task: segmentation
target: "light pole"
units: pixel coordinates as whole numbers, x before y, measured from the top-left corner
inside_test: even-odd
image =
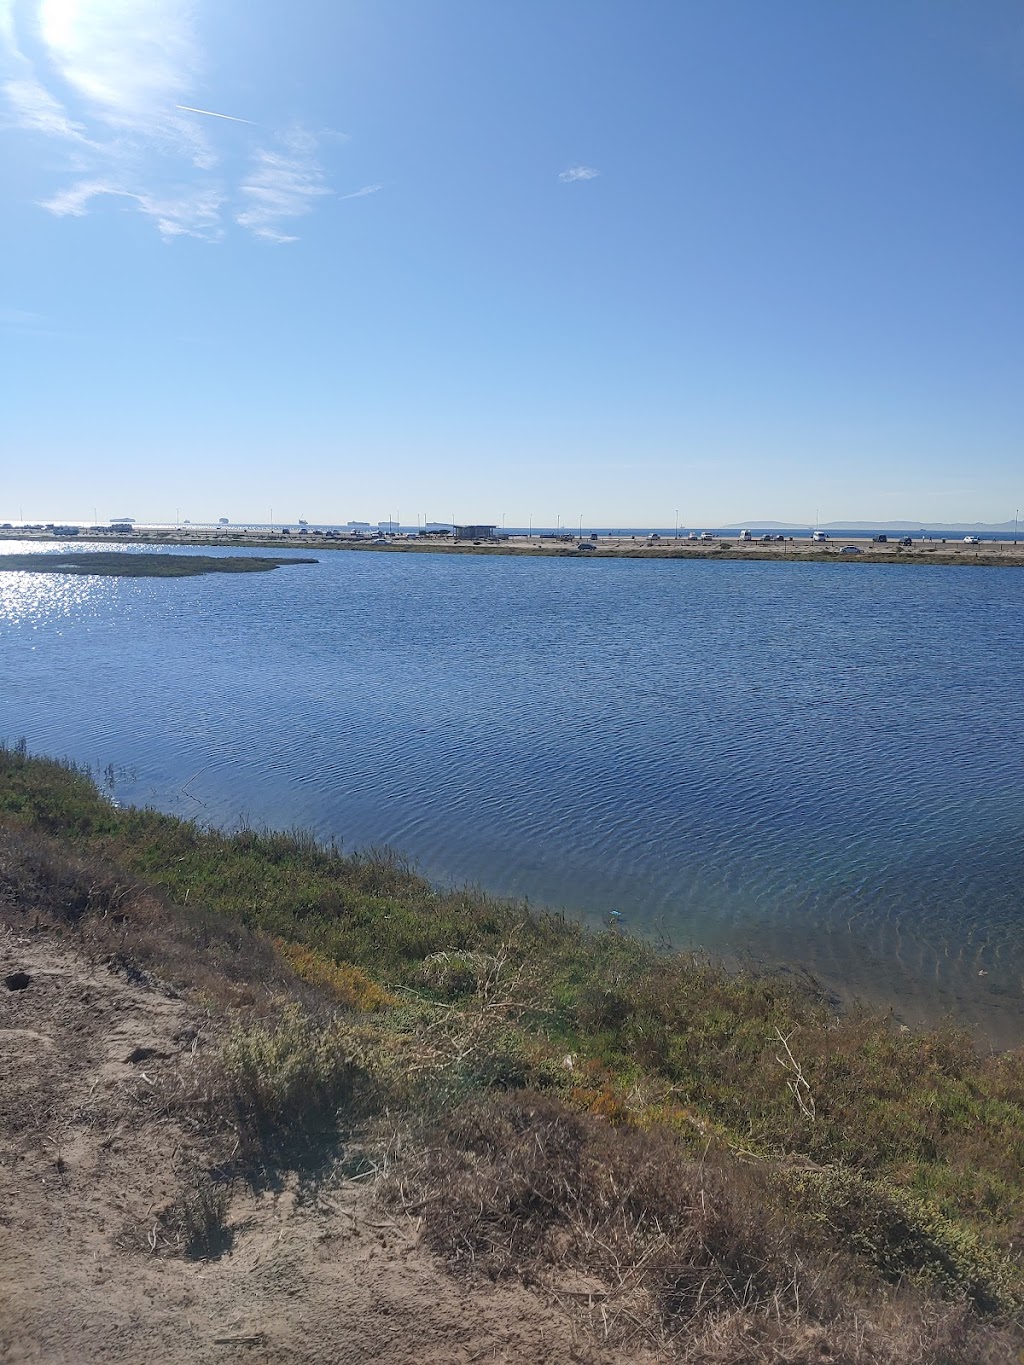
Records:
[[[1018,544],[1017,543],[1017,532],[1019,508],[1015,509],[1014,524],[1014,545]]]

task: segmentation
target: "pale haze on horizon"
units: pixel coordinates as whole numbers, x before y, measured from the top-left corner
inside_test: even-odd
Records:
[[[1016,0],[910,0],[897,6],[811,0],[565,1],[472,5],[462,0],[248,0],[0,0],[0,134],[3,150],[4,264],[1,290],[0,520],[26,519],[265,520],[431,519],[610,525],[734,524],[742,520],[1006,522],[1024,500],[1024,182],[1024,11]]]

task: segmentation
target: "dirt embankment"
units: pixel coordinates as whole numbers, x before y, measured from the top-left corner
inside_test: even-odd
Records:
[[[227,1235],[213,1255],[191,1260],[173,1245],[174,1212],[216,1152],[172,1100],[193,1087],[193,1074],[216,1041],[216,1025],[200,1005],[147,978],[92,961],[66,940],[5,925],[0,930],[0,1136],[0,1361],[69,1365],[98,1361],[232,1365],[236,1362],[384,1363],[614,1361],[624,1357],[601,1347],[557,1301],[516,1284],[472,1286],[451,1277],[418,1239],[418,1221],[379,1206],[369,1180],[347,1178],[336,1168],[271,1178],[261,1187],[237,1181],[224,1219]]]

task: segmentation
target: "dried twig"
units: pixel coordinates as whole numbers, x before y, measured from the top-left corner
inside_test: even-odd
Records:
[[[785,1057],[776,1054],[776,1061],[791,1075],[786,1084],[796,1100],[801,1112],[811,1121],[815,1121],[816,1111],[815,1102],[808,1083],[789,1046],[789,1039],[776,1026],[775,1033],[785,1052]]]

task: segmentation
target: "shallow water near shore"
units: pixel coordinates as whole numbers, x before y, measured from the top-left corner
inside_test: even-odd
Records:
[[[336,551],[282,573],[174,580],[0,574],[0,738],[111,771],[113,796],[221,825],[305,826],[350,848],[386,842],[407,853],[427,875],[601,918],[618,910],[632,931],[709,951],[807,967],[839,992],[893,1005],[909,1022],[951,1013],[1000,1044],[1024,1040],[1024,724],[1023,579],[997,570],[753,563],[397,556]]]

